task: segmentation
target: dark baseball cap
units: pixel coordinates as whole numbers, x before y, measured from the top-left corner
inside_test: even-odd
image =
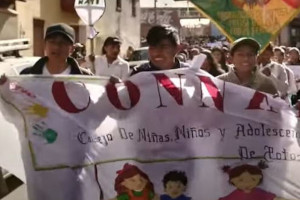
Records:
[[[105,41],[104,40],[104,45],[102,46],[112,45],[117,44],[121,44],[122,43],[120,39],[117,37],[107,37]]]
[[[45,38],[46,39],[51,35],[56,34],[60,34],[64,36],[68,39],[73,43],[74,43],[75,39],[75,33],[74,29],[70,26],[64,23],[57,23],[59,24],[54,24],[48,27],[46,31]]]
[[[248,37],[244,37],[240,38],[234,41],[232,45],[230,50],[230,54],[233,55],[234,51],[239,47],[244,45],[252,47],[255,51],[257,53],[258,53],[261,47],[261,46],[254,38]]]

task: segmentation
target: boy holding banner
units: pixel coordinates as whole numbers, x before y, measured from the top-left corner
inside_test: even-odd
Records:
[[[133,69],[131,75],[133,75],[143,71],[151,71],[164,70],[175,69],[185,67],[189,67],[189,65],[185,63],[180,62],[176,57],[176,55],[180,49],[180,42],[178,32],[175,28],[169,25],[159,25],[152,27],[149,31],[147,35],[147,42],[149,46],[149,62],[146,63]]]
[[[267,77],[260,72],[256,66],[257,62],[257,56],[260,49],[260,44],[253,38],[244,37],[236,40],[233,44],[230,53],[232,59],[233,68],[229,70],[230,71],[217,77],[220,79],[229,82],[237,84],[263,92],[265,92],[273,95],[277,94],[277,90],[272,80]]]

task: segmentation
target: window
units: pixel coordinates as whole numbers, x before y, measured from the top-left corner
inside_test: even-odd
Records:
[[[132,0],[132,16],[135,17],[136,17],[136,0]]]
[[[116,0],[116,10],[117,12],[121,12],[122,9],[122,5],[121,0]]]

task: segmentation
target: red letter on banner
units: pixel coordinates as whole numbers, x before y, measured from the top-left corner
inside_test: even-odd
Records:
[[[129,81],[124,82],[124,83],[128,90],[130,100],[131,104],[129,108],[125,108],[121,103],[117,90],[117,89],[113,83],[110,83],[106,85],[106,90],[109,101],[118,109],[121,110],[128,110],[134,107],[138,102],[140,98],[140,92],[138,87],[130,81]]]
[[[269,103],[267,95],[264,94],[258,91],[256,91],[247,108],[245,109],[254,110],[256,109],[263,110],[265,109],[261,108],[261,102],[262,104],[265,99],[267,105],[269,106],[269,110],[266,111],[268,111],[277,113],[278,112],[274,111],[273,107],[269,105]]]
[[[90,96],[89,99],[87,106],[81,109],[77,108],[72,102],[68,95],[65,87],[64,82],[54,82],[52,86],[52,92],[54,99],[61,109],[65,110],[66,112],[73,113],[78,113],[83,111],[87,109],[90,103]]]
[[[204,83],[204,84],[208,91],[211,97],[212,98],[216,108],[221,111],[224,112],[224,106],[223,104],[224,100],[218,88],[217,87],[209,77],[205,76],[198,76],[201,82]],[[203,90],[200,92],[203,93]]]
[[[178,105],[183,105],[182,91],[181,80],[181,76],[185,75],[183,74],[177,74],[179,78],[180,82],[180,88],[176,87],[169,78],[169,77],[164,74],[160,73],[156,74],[154,74],[152,75],[156,78],[157,88],[159,97],[160,105],[156,108],[163,107],[168,107],[165,105],[163,105],[160,90],[159,83],[167,90],[170,95],[174,98]]]

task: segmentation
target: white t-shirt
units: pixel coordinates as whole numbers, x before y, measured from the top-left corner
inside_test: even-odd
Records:
[[[129,77],[129,63],[121,58],[122,57],[118,57],[113,63],[109,64],[105,55],[97,57],[96,56],[95,63],[95,75],[102,76],[114,76],[118,77],[123,80]]]
[[[64,71],[56,75],[69,75],[71,72],[71,68],[69,65]],[[41,74],[46,75],[54,75],[50,73],[47,68],[47,67],[46,63],[43,68],[43,73]]]

